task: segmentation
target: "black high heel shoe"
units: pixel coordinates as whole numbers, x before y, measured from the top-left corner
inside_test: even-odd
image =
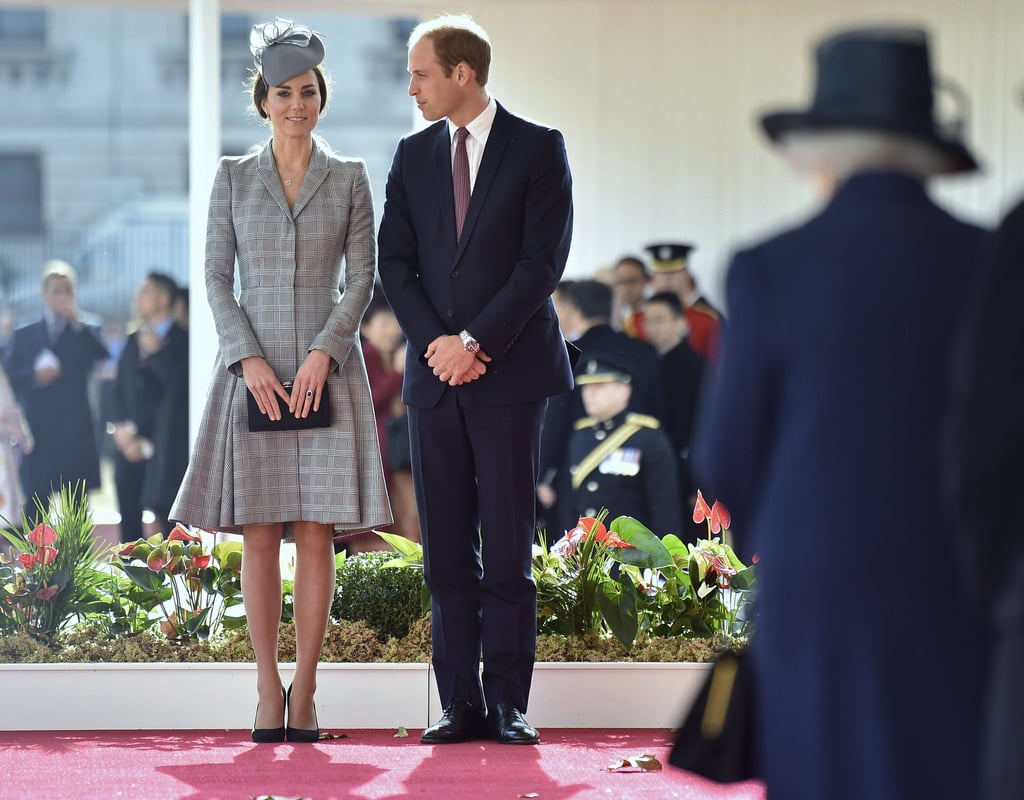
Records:
[[[319,741],[320,735],[319,727],[312,729],[302,729],[289,726],[286,729],[287,740],[290,742],[303,743],[314,743]],[[286,705],[290,704],[291,685],[289,687],[286,693]],[[316,715],[315,701],[314,703],[314,720],[318,726],[318,721]]]
[[[251,732],[252,741],[256,743],[278,743],[286,741],[286,731],[285,727],[269,728],[264,728],[260,729],[255,727],[255,718],[254,725]],[[288,695],[282,686],[282,693],[285,705],[285,712],[287,708]],[[256,715],[258,718],[259,704],[257,706]]]

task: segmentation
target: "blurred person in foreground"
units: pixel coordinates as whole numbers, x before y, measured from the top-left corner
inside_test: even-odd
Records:
[[[95,366],[109,357],[99,329],[83,322],[75,301],[77,277],[73,268],[63,261],[52,260],[44,263],[41,294],[44,306],[42,319],[17,330],[10,345],[6,365],[9,379],[35,438],[35,449],[22,461],[22,483],[26,497],[25,512],[31,521],[37,514],[35,496],[46,510],[49,506],[50,497],[64,485],[84,483],[86,490],[99,489],[100,473],[96,431],[88,390]]]
[[[253,27],[249,39],[255,67],[250,82],[253,107],[270,128],[271,138],[241,157],[223,157],[214,180],[208,216],[205,272],[207,293],[218,336],[218,356],[190,464],[171,513],[171,519],[244,535],[241,583],[249,633],[257,665],[258,704],[251,735],[255,742],[317,742],[320,735],[314,700],[318,666],[336,583],[334,535],[368,530],[392,522],[381,464],[371,398],[357,330],[373,289],[375,253],[372,199],[364,161],[337,155],[313,133],[328,99],[323,40],[307,27],[280,18]],[[294,678],[285,692],[278,661],[282,600],[280,549],[284,537],[295,541],[294,614],[296,649]],[[326,404],[331,418],[319,427],[300,427]],[[235,296],[236,260],[240,294]]]
[[[954,330],[961,319],[986,233],[940,210],[927,196],[923,182],[934,175],[974,171],[977,163],[959,138],[936,122],[927,34],[920,29],[866,28],[837,33],[817,47],[817,93],[809,110],[766,114],[761,125],[786,158],[817,182],[827,203],[806,223],[735,255],[728,277],[729,314],[719,372],[705,405],[697,436],[697,471],[704,488],[730,507],[734,523],[760,555],[758,613],[753,643],[759,742],[769,798],[789,800],[906,800],[977,797],[982,683],[987,655],[986,638],[966,603],[951,530],[941,497],[940,428],[949,403],[948,376]]]
[[[966,577],[971,586],[979,619],[987,619],[995,636],[986,704],[982,789],[975,795],[982,800],[1024,797],[1024,761],[1019,754],[1024,737],[1024,656],[1024,497],[1019,489],[1024,481],[1024,294],[1024,201],[1008,212],[995,234],[992,256],[986,261],[966,324],[954,374],[957,397],[951,419],[952,488],[968,570]]]

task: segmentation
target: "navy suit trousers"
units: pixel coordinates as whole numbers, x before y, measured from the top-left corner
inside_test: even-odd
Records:
[[[531,570],[535,522],[535,490],[539,465],[540,432],[547,400],[504,406],[464,406],[458,389],[447,388],[438,404],[431,408],[409,407],[412,461],[424,554],[424,576],[432,598],[433,665],[443,706],[458,698],[481,708],[504,702],[526,711],[534,661],[536,638],[536,589]],[[479,677],[481,653],[483,660],[483,680]]]

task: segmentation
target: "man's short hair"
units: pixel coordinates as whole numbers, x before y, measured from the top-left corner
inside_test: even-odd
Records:
[[[652,304],[660,303],[668,307],[674,316],[681,318],[685,316],[685,311],[680,298],[676,292],[662,291],[654,294],[646,300],[648,307]]]
[[[611,317],[614,299],[612,288],[605,283],[594,280],[584,280],[575,282],[569,287],[565,298],[566,302],[575,307],[586,320],[593,322],[607,322]]]
[[[53,259],[45,262],[43,266],[42,275],[42,288],[46,289],[51,279],[56,278],[65,278],[71,283],[74,288],[77,284],[77,274],[73,267],[65,261],[57,259]]]
[[[153,285],[155,288],[166,296],[169,306],[173,303],[178,292],[178,284],[173,278],[165,273],[153,271],[148,273],[145,280]]]
[[[616,263],[616,269],[619,265],[626,264],[630,264],[639,267],[645,278],[650,278],[650,271],[645,262],[639,257],[635,255],[623,255]]]
[[[468,15],[446,15],[418,24],[411,33],[408,44],[410,48],[422,38],[430,38],[433,42],[435,54],[442,67],[445,77],[449,77],[458,64],[464,62],[475,72],[477,83],[484,87],[488,81],[491,58],[491,45],[487,32]]]

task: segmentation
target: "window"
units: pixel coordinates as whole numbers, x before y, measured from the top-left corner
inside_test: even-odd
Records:
[[[0,153],[0,185],[5,189],[0,195],[0,232],[11,233],[40,233],[43,229],[42,188],[41,157],[37,154],[22,154]]]
[[[46,27],[46,12],[30,10],[0,10],[0,41],[10,42],[15,41],[42,43],[45,39]]]

